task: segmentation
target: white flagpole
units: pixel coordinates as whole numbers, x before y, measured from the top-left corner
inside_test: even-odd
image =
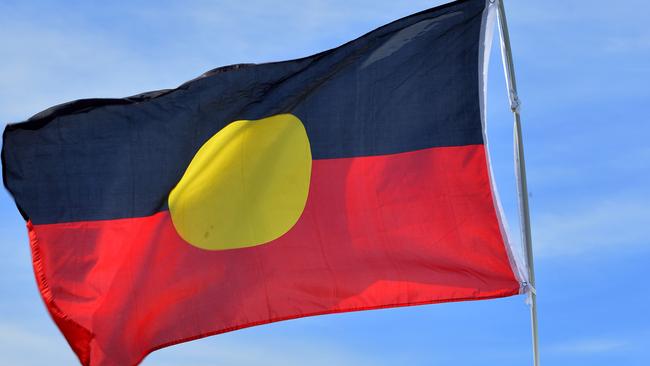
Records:
[[[532,332],[534,366],[539,366],[538,322],[537,321],[537,308],[535,288],[535,279],[530,220],[527,183],[521,123],[519,108],[520,104],[518,96],[512,55],[505,10],[503,0],[498,1],[498,14],[502,54],[510,102],[510,106],[514,116],[514,133],[516,164],[517,176],[520,199],[520,213],[522,229],[522,236],[524,243],[528,268],[530,292],[530,305]]]

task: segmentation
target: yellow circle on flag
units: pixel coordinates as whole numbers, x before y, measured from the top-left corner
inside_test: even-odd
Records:
[[[304,210],[309,190],[312,162],[310,145],[303,123],[293,114],[281,114],[258,120],[240,120],[231,123],[214,135],[198,150],[181,179],[169,195],[169,209],[174,227],[181,237],[190,244],[203,249],[218,250],[241,248],[264,244],[281,236],[294,226]]]

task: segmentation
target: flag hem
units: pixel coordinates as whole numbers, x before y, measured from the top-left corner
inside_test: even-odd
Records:
[[[90,365],[90,342],[93,337],[92,332],[76,322],[60,309],[57,305],[47,279],[37,236],[31,221],[27,221],[27,227],[29,236],[33,269],[39,292],[50,316],[61,333],[64,337],[79,360],[81,364],[86,366]],[[74,337],[74,339],[69,338]]]
[[[497,219],[508,257],[512,270],[520,285],[520,294],[524,294],[527,290],[528,277],[525,263],[518,253],[517,249],[512,239],[509,234],[509,228],[507,219],[502,207],[492,167],[487,134],[487,111],[486,107],[487,93],[487,85],[490,54],[496,25],[497,0],[485,0],[486,4],[484,9],[479,41],[479,89],[480,113],[483,130],[483,136],[486,160],[493,201],[496,212]]]

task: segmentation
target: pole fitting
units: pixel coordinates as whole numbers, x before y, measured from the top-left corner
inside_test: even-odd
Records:
[[[510,108],[513,113],[518,113],[520,112],[521,102],[517,95],[516,91],[515,91],[511,89],[509,92],[510,96]]]

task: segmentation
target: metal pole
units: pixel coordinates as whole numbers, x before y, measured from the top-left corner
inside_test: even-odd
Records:
[[[518,180],[518,186],[520,197],[520,213],[522,229],[522,237],[525,248],[530,286],[532,286],[530,295],[531,299],[530,309],[531,315],[534,366],[539,366],[539,356],[538,329],[534,266],[529,208],[527,183],[523,144],[521,122],[519,110],[520,103],[518,98],[514,67],[505,10],[503,0],[498,1],[498,16],[503,59],[510,102],[510,106],[514,116],[514,135],[516,158],[516,164]]]

